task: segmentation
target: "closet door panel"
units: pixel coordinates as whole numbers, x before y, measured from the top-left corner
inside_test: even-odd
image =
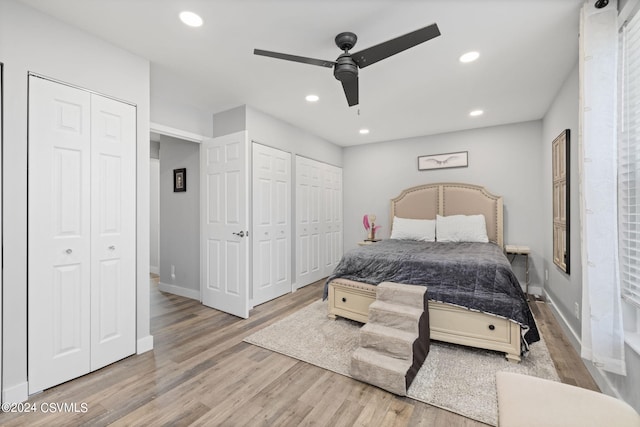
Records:
[[[323,224],[325,248],[323,269],[325,277],[330,275],[336,267],[342,256],[342,237],[343,233],[342,228],[342,169],[331,165],[324,165],[323,174],[324,214],[324,219]]]
[[[253,207],[253,304],[257,305],[291,292],[291,182],[291,158],[290,153],[254,142],[252,146],[253,184],[252,189],[254,202]]]
[[[333,222],[334,226],[333,241],[334,248],[333,253],[334,258],[332,263],[331,270],[332,270],[329,274],[333,271],[341,259],[343,254],[343,221],[342,214],[343,210],[342,189],[343,186],[342,181],[342,168],[334,167],[333,182]]]
[[[29,86],[28,253],[28,339],[29,393],[34,393],[89,372],[90,340],[90,127],[90,97],[88,93],[35,77],[29,77]]]
[[[91,169],[92,209],[91,328],[92,351],[91,356],[91,369],[95,370],[135,353],[135,193],[135,107],[94,94],[91,97],[92,111],[92,156]]]
[[[321,199],[322,195],[321,188],[321,163],[296,155],[296,231],[297,241],[296,266],[296,284],[299,288],[314,282],[322,278],[323,268],[322,260],[323,256]]]

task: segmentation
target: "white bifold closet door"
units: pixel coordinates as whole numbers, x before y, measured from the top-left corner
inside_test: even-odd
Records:
[[[342,199],[342,169],[328,164],[299,156],[296,157],[296,287],[300,288],[330,275],[342,256],[343,240]]]
[[[320,163],[300,156],[296,156],[296,286],[299,288],[314,282],[322,278],[323,274],[321,243],[321,221],[322,172]]]
[[[324,238],[323,244],[324,248],[323,269],[323,276],[329,276],[333,271],[339,262],[342,256],[343,231],[342,208],[342,169],[331,165],[325,164],[323,168],[323,207],[324,213],[323,217],[324,221],[323,234]]]
[[[29,393],[34,393],[82,375],[135,353],[135,168],[136,116],[135,107],[75,88],[30,75],[29,82],[28,260],[28,357]]]
[[[252,143],[252,167],[253,233],[252,240],[253,262],[253,305],[257,305],[291,292],[291,157],[290,153],[257,143]]]

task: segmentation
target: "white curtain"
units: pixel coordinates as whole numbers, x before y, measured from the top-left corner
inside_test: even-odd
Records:
[[[616,130],[617,52],[617,1],[613,0],[604,9],[595,9],[593,0],[584,3],[581,13],[579,66],[580,74],[580,120],[579,143],[580,208],[581,225],[583,293],[582,328],[582,357],[592,361],[595,366],[610,372],[626,375],[620,289],[618,278],[617,211]]]

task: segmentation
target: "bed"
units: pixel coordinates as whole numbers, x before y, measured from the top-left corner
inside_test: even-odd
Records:
[[[501,198],[476,185],[456,183],[436,183],[409,188],[391,201],[391,218],[434,219],[438,216],[465,215],[484,215],[489,243],[452,243],[387,240],[358,248],[346,253],[325,285],[329,317],[339,316],[366,323],[369,305],[375,300],[376,284],[386,281],[427,286],[429,298],[430,338],[435,340],[504,352],[508,361],[519,362],[528,349],[527,345],[540,339],[525,296],[503,252],[503,207]],[[450,274],[454,265],[460,272],[455,276]],[[387,266],[383,263],[395,261],[397,264]]]

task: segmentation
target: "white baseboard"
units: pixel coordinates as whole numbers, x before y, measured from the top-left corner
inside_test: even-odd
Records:
[[[28,382],[23,382],[16,385],[7,388],[2,391],[2,403],[18,403],[26,401],[28,398]]]
[[[158,289],[163,292],[171,293],[176,295],[200,301],[200,291],[186,288],[179,286],[171,284],[167,284],[160,282],[158,286]]]
[[[594,366],[590,361],[580,358],[602,392],[605,394],[621,399],[621,395],[603,370]],[[581,353],[581,338],[572,327],[568,323],[565,316],[559,311],[553,299],[545,291],[545,296],[553,313],[564,332],[568,337],[572,345],[578,354],[579,356]]]
[[[154,339],[152,335],[148,335],[137,340],[136,354],[140,354],[153,350],[153,339]]]
[[[542,286],[534,286],[530,285],[528,288],[528,293],[531,295],[540,296],[544,294],[544,290],[543,290]]]
[[[150,273],[157,274],[159,275],[159,267],[157,266],[150,266],[149,269]]]
[[[545,298],[549,305],[554,315],[559,322],[560,326],[562,327],[563,331],[568,337],[571,343],[578,354],[581,354],[581,338],[576,331],[572,328],[564,315],[558,310],[557,305],[549,293],[545,292]]]

